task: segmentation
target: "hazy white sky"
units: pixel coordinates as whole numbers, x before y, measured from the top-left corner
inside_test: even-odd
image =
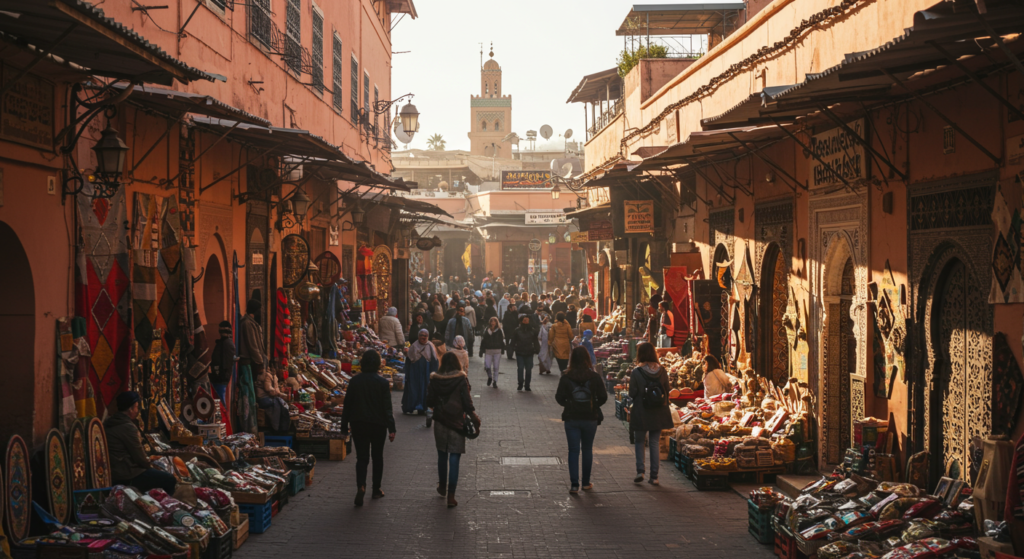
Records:
[[[584,75],[612,68],[622,47],[622,39],[614,34],[633,4],[632,0],[518,0],[514,2],[498,2],[483,0],[414,0],[420,18],[412,21],[407,15],[397,26],[393,34],[394,52],[411,51],[393,56],[392,90],[395,97],[411,92],[415,94],[414,103],[421,114],[421,128],[409,147],[425,149],[428,136],[438,132],[447,141],[446,149],[468,149],[470,120],[469,95],[479,94],[480,46],[483,42],[484,60],[493,40],[495,56],[503,71],[503,93],[513,96],[512,129],[524,138],[527,130],[537,130],[545,123],[553,127],[555,139],[569,127],[574,131],[573,140],[584,138],[584,108],[580,103],[567,104],[566,100]]]

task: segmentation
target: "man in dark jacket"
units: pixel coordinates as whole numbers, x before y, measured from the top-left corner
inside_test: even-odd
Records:
[[[492,284],[492,290],[495,296],[499,298],[503,297],[506,292],[506,288],[504,283],[501,278],[497,278]]]
[[[372,499],[385,497],[381,487],[384,466],[383,455],[385,435],[393,443],[396,433],[396,426],[393,414],[390,388],[388,381],[378,374],[381,363],[380,355],[374,350],[367,350],[360,360],[361,372],[353,377],[349,383],[342,414],[341,428],[343,432],[347,432],[350,423],[357,458],[356,465],[357,487],[356,506],[362,506],[366,490],[367,469],[372,456],[373,465],[372,490]]]
[[[485,329],[489,323],[491,317],[498,318],[498,312],[495,306],[495,301],[491,298],[486,298],[486,305],[481,309],[483,309],[481,317],[478,321],[478,325]]]
[[[263,332],[260,321],[261,306],[259,300],[254,298],[247,302],[246,314],[240,322],[240,333],[238,355],[240,365],[249,365],[252,369],[253,377],[258,376],[262,371],[267,360],[267,355],[265,350]]]
[[[129,391],[117,395],[116,402],[118,412],[104,420],[110,462],[112,482],[116,485],[132,486],[144,492],[157,488],[162,489],[170,495],[175,493],[176,483],[174,476],[151,467],[150,461],[144,450],[140,432],[135,422],[140,413],[141,397],[137,392]]]
[[[520,315],[520,323],[513,333],[512,338],[512,345],[516,354],[517,368],[518,391],[531,391],[530,387],[534,357],[540,350],[540,346],[537,331],[531,326],[529,315]]]
[[[446,327],[444,340],[447,348],[454,348],[455,344],[455,337],[462,336],[466,342],[467,347],[472,355],[472,349],[475,338],[470,320],[465,315],[465,307],[460,304],[457,308],[455,314]]]
[[[234,363],[237,359],[234,345],[232,341],[232,328],[231,323],[225,320],[219,324],[219,331],[220,337],[215,343],[211,363],[210,382],[221,402],[227,402],[226,397],[227,386],[231,379],[234,367]]]
[[[509,304],[508,308],[504,314],[501,322],[503,331],[506,338],[506,347],[509,360],[514,358],[514,348],[511,343],[513,334],[518,327],[519,323],[519,315],[515,304]]]

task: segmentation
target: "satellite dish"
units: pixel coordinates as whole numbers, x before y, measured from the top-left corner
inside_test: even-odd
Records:
[[[540,135],[546,140],[551,138],[553,134],[553,130],[551,126],[544,124],[540,129]]]
[[[550,169],[553,173],[557,173],[560,167],[559,164],[559,160],[555,159],[552,159],[550,163]]]
[[[573,164],[570,162],[566,162],[561,166],[560,175],[564,178],[570,178],[573,173]]]
[[[571,129],[567,129],[564,134],[564,138],[568,140],[568,139],[572,137],[573,133],[573,130]]]
[[[394,132],[396,138],[400,143],[405,144],[409,144],[412,140],[412,136],[405,132],[400,119],[396,119],[396,122]]]

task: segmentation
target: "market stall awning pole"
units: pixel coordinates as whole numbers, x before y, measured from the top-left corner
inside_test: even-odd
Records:
[[[217,179],[204,187],[200,187],[200,193],[204,192],[213,186],[233,175],[240,170],[260,158],[265,156],[279,148],[286,141],[281,141],[276,145],[259,153],[223,176]]]
[[[780,124],[776,119],[769,115],[768,118],[781,130],[806,152],[810,154],[814,159],[827,168],[831,167],[826,163],[809,147],[805,144],[791,132]],[[838,174],[834,175],[841,180],[849,192],[856,192],[856,190],[850,182],[846,178]]]
[[[714,183],[715,182],[696,165],[692,165],[694,171],[703,177],[707,183],[711,185],[718,193],[721,196],[725,198],[732,204],[735,202],[735,197],[730,198],[724,191],[724,190]]]
[[[819,110],[840,127],[851,137],[866,149],[874,156],[883,162],[906,183],[909,182],[907,175],[899,169],[883,155],[876,150],[868,139],[862,138],[857,134],[833,112],[826,105],[819,105]]]
[[[784,176],[795,193],[797,185],[805,190],[809,189],[806,185],[801,183],[787,171],[767,156],[760,153],[760,149],[750,145],[736,136],[731,132],[728,133],[732,137],[751,153],[757,157]]]
[[[963,136],[970,142],[998,165],[1002,160],[993,154],[977,140],[968,134],[958,125],[917,92],[912,90],[903,82],[888,70],[880,67],[880,71],[890,78],[896,84],[906,91],[918,101],[938,116],[959,134]]]
[[[17,74],[11,78],[0,88],[0,99],[9,90],[17,84],[19,80],[29,73],[32,69],[48,56],[53,49],[58,46],[78,27],[78,23],[72,23],[58,38],[45,49],[41,49],[25,67]]]
[[[699,152],[703,156],[704,160],[711,164],[717,174],[724,184],[725,180],[725,175],[724,171],[720,170],[718,166],[713,159],[706,154]],[[734,176],[733,179],[733,184],[729,184],[728,186],[732,186],[734,190],[738,189],[748,196],[753,197],[753,193],[746,190],[746,189],[739,185]],[[698,148],[693,148],[696,153]],[[731,155],[731,150],[729,152]]]
[[[968,68],[956,58],[952,56],[949,52],[936,42],[930,42],[929,44],[947,59],[950,63],[954,65],[973,80],[978,85],[984,89],[1006,107],[1008,111],[1016,115],[1019,119],[1024,120],[1024,111],[1022,111],[1016,106],[1009,102],[1007,99],[986,83],[974,72]]]
[[[138,161],[134,162],[132,166],[132,174],[148,157],[156,148],[168,135],[170,133],[174,126],[180,123],[188,113],[188,111],[184,111],[173,121],[169,122],[164,132],[155,140],[153,144]]]

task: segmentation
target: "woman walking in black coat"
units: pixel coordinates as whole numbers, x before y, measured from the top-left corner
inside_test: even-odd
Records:
[[[458,504],[455,498],[461,455],[466,452],[466,437],[464,433],[464,422],[468,420],[480,426],[480,417],[476,414],[467,374],[462,368],[456,355],[449,353],[443,357],[439,371],[431,375],[427,396],[427,404],[433,411],[435,445],[438,453],[438,469],[439,481],[436,492],[447,497],[447,505],[450,509]]]
[[[516,355],[517,369],[518,390],[532,391],[530,386],[535,355],[539,353],[540,349],[538,334],[531,323],[531,315],[524,314],[519,317],[520,323],[513,333],[511,343]]]
[[[633,482],[640,483],[644,480],[644,440],[647,435],[651,462],[649,483],[657,486],[660,459],[659,450],[661,431],[665,429],[672,429],[674,425],[668,401],[669,383],[667,372],[660,364],[653,344],[645,342],[637,346],[636,368],[631,372],[629,384],[629,394],[634,403],[630,415],[630,430],[634,432],[637,475]]]
[[[499,370],[501,361],[501,355],[505,348],[505,335],[501,328],[498,320],[496,316],[491,316],[487,327],[482,334],[479,355],[485,358],[485,371],[488,377],[487,384],[496,389],[497,387]]]
[[[563,406],[562,419],[567,437],[570,483],[570,493],[577,494],[580,488],[580,455],[582,449],[582,489],[587,490],[592,489],[591,475],[593,460],[593,445],[598,425],[603,421],[603,415],[600,408],[608,399],[605,384],[600,375],[592,370],[588,351],[582,347],[577,347],[571,353],[568,368],[560,378],[555,397],[557,402]]]
[[[509,360],[514,358],[514,348],[511,344],[513,335],[519,324],[519,314],[515,303],[510,303],[506,311],[502,320],[502,327],[506,340],[506,347]]]
[[[356,466],[357,490],[355,505],[362,507],[366,490],[367,469],[372,457],[373,465],[372,488],[372,499],[385,497],[381,487],[384,466],[383,455],[385,437],[394,442],[396,427],[393,415],[389,382],[378,374],[381,363],[380,355],[374,350],[367,350],[361,358],[361,372],[353,377],[348,386],[345,405],[342,413],[341,428],[344,433],[351,424],[357,459]]]

